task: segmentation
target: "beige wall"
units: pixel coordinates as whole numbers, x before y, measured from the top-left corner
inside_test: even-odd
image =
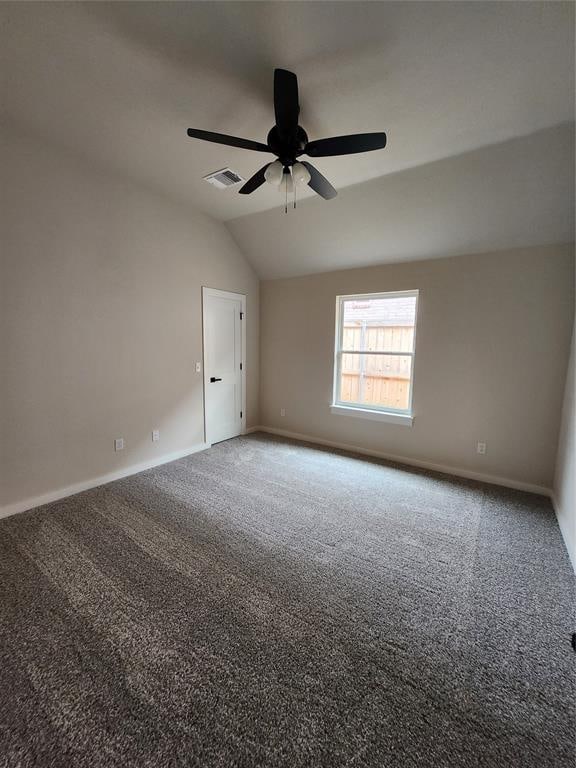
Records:
[[[333,272],[261,283],[261,388],[260,411],[262,425],[373,450],[550,488],[552,484],[562,398],[572,326],[574,294],[574,263],[572,246],[550,246]],[[329,413],[332,389],[335,297],[340,294],[420,289],[413,407],[415,415],[414,427],[388,424]],[[487,455],[476,454],[476,441],[487,442]],[[280,417],[280,408],[286,408],[286,417]]]
[[[562,418],[554,484],[554,498],[557,516],[572,563],[576,571],[576,455],[575,444],[576,440],[575,373],[575,358],[576,326],[572,338],[571,354],[564,395]]]
[[[1,369],[1,507],[188,448],[203,441],[202,374],[195,372],[194,362],[202,359],[201,330],[201,285],[247,293],[247,325],[248,425],[258,422],[258,280],[222,225],[97,168],[86,166],[46,145],[5,135],[2,140]],[[121,436],[127,441],[124,452],[114,453],[112,440]],[[160,442],[151,443],[151,429],[161,430]]]
[[[262,283],[261,413],[258,417],[258,280],[221,224],[94,166],[87,166],[47,145],[6,134],[2,139],[1,231],[0,506],[10,505],[183,450],[203,441],[202,375],[195,373],[194,362],[202,358],[200,288],[203,284],[248,294],[248,425],[260,424],[373,450],[551,487],[573,310],[574,254],[570,246],[545,247],[351,270]],[[342,293],[413,288],[421,289],[414,399],[415,425],[411,428],[330,415],[335,296]],[[563,427],[556,486],[562,509],[573,510],[573,428]],[[477,440],[489,443],[486,457],[474,453]],[[112,441],[122,435],[127,449],[115,454]],[[160,443],[151,443],[150,431],[161,429]]]

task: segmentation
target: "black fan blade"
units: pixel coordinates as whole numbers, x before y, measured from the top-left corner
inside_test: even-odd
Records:
[[[298,84],[296,74],[283,69],[275,69],[274,74],[274,98],[275,120],[279,133],[282,138],[291,138],[295,134],[298,124],[299,111],[300,111],[298,99]]]
[[[367,133],[321,139],[309,142],[306,147],[305,153],[312,157],[333,156],[359,153],[381,149],[386,146],[386,133]]]
[[[255,173],[242,187],[239,191],[240,194],[250,194],[262,185],[266,181],[264,174],[266,170],[270,164],[266,164]]]
[[[271,151],[268,146],[262,143],[250,140],[202,130],[189,128],[187,133],[190,137],[234,147],[270,153]]]
[[[308,170],[310,172],[311,178],[308,184],[314,191],[322,197],[327,200],[335,198],[337,196],[337,192],[324,176],[313,166],[304,160],[303,164]]]

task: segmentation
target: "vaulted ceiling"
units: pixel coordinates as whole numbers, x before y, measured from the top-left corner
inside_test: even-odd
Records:
[[[384,183],[391,206],[411,206],[408,180],[420,184],[416,170],[493,145],[510,148],[511,163],[522,163],[509,140],[541,132],[542,160],[566,146],[566,140],[549,128],[574,121],[574,7],[572,3],[416,2],[147,2],[81,3],[2,3],[1,61],[3,118],[29,133],[114,170],[224,221],[244,217],[229,228],[240,238],[253,214],[280,206],[278,192],[267,184],[250,196],[238,196],[236,189],[216,190],[201,179],[207,173],[228,166],[248,178],[263,162],[261,154],[188,139],[185,128],[191,126],[263,141],[273,122],[272,77],[276,65],[296,71],[300,82],[301,122],[311,138],[349,133],[386,130],[389,141],[386,150],[354,156],[316,159],[315,164],[340,191],[341,200],[327,202],[315,199],[304,203],[329,216],[320,206],[343,205],[351,185]],[[462,185],[472,166],[462,164]],[[498,158],[505,168],[508,155],[504,148]],[[530,150],[540,154],[536,139]]]
[[[567,124],[538,132],[342,189],[338,197],[328,203],[316,196],[285,215],[281,207],[226,222],[232,235],[261,277],[274,278],[393,262],[442,257],[574,241],[574,130]]]

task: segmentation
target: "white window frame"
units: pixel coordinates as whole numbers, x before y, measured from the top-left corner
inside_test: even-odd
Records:
[[[333,398],[330,408],[332,413],[339,415],[344,415],[411,426],[414,419],[412,407],[414,384],[416,343],[418,316],[418,306],[419,290],[408,290],[407,291],[383,292],[364,294],[341,295],[336,297],[335,340],[333,391]],[[356,350],[347,350],[342,348],[343,330],[343,306],[345,301],[364,301],[374,299],[400,298],[401,297],[412,297],[416,298],[414,332],[412,350],[405,352],[360,352]],[[409,399],[408,409],[398,409],[373,405],[369,407],[340,400],[342,354],[366,354],[410,356],[412,358]]]

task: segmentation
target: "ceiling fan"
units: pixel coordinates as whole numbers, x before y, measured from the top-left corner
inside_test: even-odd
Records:
[[[187,132],[190,137],[235,147],[274,154],[278,159],[263,166],[239,190],[239,194],[251,194],[266,181],[281,188],[287,195],[298,185],[306,184],[326,200],[336,197],[337,192],[324,176],[309,162],[296,160],[303,154],[313,157],[339,156],[381,149],[386,146],[386,134],[382,132],[348,135],[309,141],[306,132],[298,123],[300,109],[298,98],[298,83],[296,74],[283,69],[274,69],[274,100],[275,124],[269,132],[266,144],[250,140],[197,129],[189,128]]]

